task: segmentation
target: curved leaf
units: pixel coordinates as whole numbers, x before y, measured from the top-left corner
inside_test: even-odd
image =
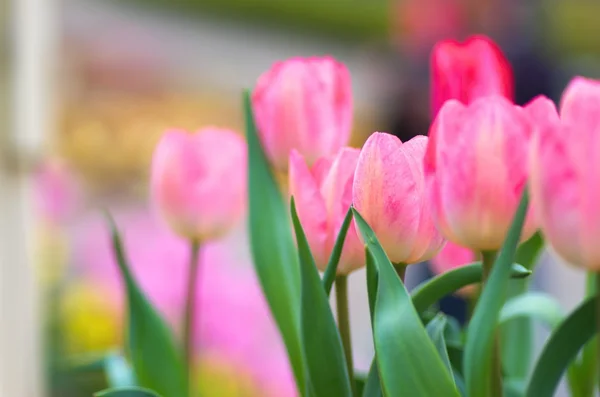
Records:
[[[341,340],[329,303],[327,296],[322,286],[320,278],[304,232],[298,217],[293,197],[291,201],[291,214],[296,236],[300,260],[301,276],[301,323],[304,349],[310,381],[315,395],[324,397],[335,396],[352,396],[350,381]]]
[[[107,217],[111,230],[113,246],[121,276],[125,284],[128,307],[127,348],[137,381],[140,386],[151,388],[166,396],[183,396],[187,395],[186,371],[181,357],[177,349],[170,330],[166,324],[148,300],[138,285],[131,272],[126,258],[119,233],[111,216],[107,213]]]
[[[447,322],[446,317],[443,313],[439,313],[426,325],[426,330],[444,364],[449,372],[452,373],[452,368],[446,347],[446,343],[444,335]]]
[[[336,240],[323,277],[322,283],[327,295],[329,295],[336,276],[338,266],[346,236],[352,221],[352,212],[349,208],[348,211],[344,219]]]
[[[249,176],[249,219],[251,251],[255,268],[271,312],[278,326],[285,344],[300,394],[304,396],[306,387],[305,364],[301,340],[300,321],[300,273],[286,208],[279,189],[270,169],[258,137],[252,111],[249,93],[244,92],[244,106],[248,144]]]
[[[482,276],[482,266],[480,261],[474,263],[456,268],[443,273],[415,287],[411,293],[414,307],[420,314],[445,296],[449,295],[466,286],[475,283],[481,282]],[[510,276],[517,279],[527,277],[532,273],[522,266],[516,263],[511,265],[511,271]]]
[[[514,297],[506,303],[500,312],[499,321],[500,325],[507,325],[509,321],[521,318],[535,318],[540,320],[552,328],[556,327],[563,319],[563,311],[559,303],[551,296],[545,293],[533,292]]]
[[[160,397],[158,394],[150,390],[136,387],[130,387],[128,388],[118,388],[105,390],[94,394],[95,397]]]
[[[528,197],[527,190],[525,190],[503,246],[494,264],[489,278],[482,292],[468,327],[464,355],[464,373],[467,390],[467,394],[471,397],[485,397],[489,395],[489,390],[492,361],[493,343],[499,314],[504,302],[507,293],[511,268],[523,226],[528,204]]]
[[[378,274],[378,283],[373,322],[376,357],[383,393],[388,396],[459,396],[453,381],[426,332],[407,292],[371,228],[357,211],[353,209],[355,222],[372,255]]]
[[[549,397],[553,396],[562,375],[571,362],[575,359],[579,351],[594,335],[596,331],[596,297],[589,297],[560,324],[550,336],[543,349],[527,386],[526,397]]]

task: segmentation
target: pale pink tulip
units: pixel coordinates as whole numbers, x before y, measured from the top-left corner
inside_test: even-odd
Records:
[[[151,174],[151,194],[158,211],[175,232],[185,237],[202,241],[223,236],[243,217],[246,199],[246,166],[247,149],[243,138],[233,131],[215,128],[205,128],[191,135],[184,131],[174,130],[167,131],[162,137],[154,151]]]
[[[600,207],[600,147],[599,143],[600,131],[600,81],[578,77],[573,80],[563,93],[560,109],[560,121],[553,115],[546,117],[550,121],[543,124],[533,140],[531,156],[531,194],[544,235],[557,253],[569,262],[596,271],[600,270]]]
[[[498,95],[479,99],[466,106],[455,100],[446,101],[432,126],[425,161],[425,171],[428,191],[437,225],[448,240],[477,251],[500,249],[515,213],[528,177],[528,159],[529,145],[534,123],[524,110]],[[529,212],[522,234],[523,241],[535,232],[536,226]]]
[[[330,57],[312,57],[310,58],[294,58],[276,63],[260,77],[252,96],[253,108],[262,144],[273,166],[279,170],[286,171],[291,150],[296,148],[310,166],[320,157],[333,155],[349,141],[352,124],[352,96],[350,74],[344,65]]]
[[[345,216],[352,203],[352,184],[360,150],[352,148],[342,148],[335,157],[320,158],[310,170],[303,158],[297,151],[293,150],[290,156],[289,175],[289,184],[290,194],[294,197],[299,218],[304,229],[312,252],[318,268],[324,271],[327,264]],[[338,274],[346,274],[365,264],[364,247],[358,238],[354,227],[350,227],[347,234],[338,268]]]
[[[376,132],[369,137],[360,154],[353,184],[353,204],[373,229],[391,261],[395,263],[415,263],[433,258],[443,246],[444,240],[436,228],[430,213],[429,203],[426,196],[423,166],[423,159],[428,138],[424,136],[418,136],[403,144],[397,137],[389,134]]]
[[[73,172],[65,162],[57,158],[53,158],[44,162],[34,175],[35,193],[35,202],[38,213],[45,220],[54,223],[64,223],[70,221],[72,217],[81,205],[82,197],[82,190],[79,182]]]
[[[440,252],[430,260],[431,268],[435,274],[440,274],[459,267],[475,262],[476,258],[473,251],[451,242],[447,242]]]
[[[511,66],[498,46],[488,37],[480,35],[470,36],[463,44],[453,40],[444,40],[437,43],[433,50],[431,60],[431,78],[432,110],[434,117],[446,100],[456,99],[467,105],[478,98],[491,95],[501,95],[509,99],[513,98],[514,85]]]

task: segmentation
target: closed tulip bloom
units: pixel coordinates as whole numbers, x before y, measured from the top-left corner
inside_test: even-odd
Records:
[[[220,237],[227,233],[243,216],[246,199],[246,167],[247,147],[242,137],[233,131],[215,128],[205,128],[193,134],[178,130],[167,131],[160,140],[153,154],[151,173],[151,193],[156,209],[175,232],[182,236],[201,241]]]
[[[475,262],[477,258],[474,252],[471,250],[458,245],[451,242],[447,242],[440,252],[435,257],[431,259],[430,264],[431,270],[436,274],[441,274],[459,267]],[[475,290],[474,285],[469,285],[457,291],[459,295],[468,296],[472,294]]]
[[[510,65],[499,47],[490,39],[481,35],[476,35],[471,37],[463,43],[452,40],[446,40],[438,42],[433,49],[431,60],[431,86],[432,110],[434,117],[446,100],[453,99],[459,100],[464,104],[468,104],[478,98],[491,95],[500,95],[509,99],[513,99],[513,77]]]
[[[423,165],[423,160],[428,138],[421,135],[403,143],[396,137],[389,134],[376,132],[369,137],[360,154],[353,183],[353,204],[375,232],[382,246],[393,263],[411,264],[430,259],[441,249],[445,241],[435,226],[426,194]]]
[[[563,94],[560,107],[560,121],[553,115],[554,122],[546,122],[536,133],[532,143],[531,162],[531,195],[543,233],[556,252],[567,261],[594,271],[600,271],[600,205],[600,147],[598,143],[600,131],[600,82],[579,77],[572,81]]]
[[[526,111],[502,97],[495,96],[478,99],[468,107],[453,99],[444,104],[432,126],[425,161],[425,171],[428,191],[437,225],[448,240],[476,251],[496,250],[501,247],[515,213],[528,177],[528,152],[533,123]],[[531,236],[536,228],[530,211],[527,217],[522,234],[523,241]]]
[[[289,183],[290,193],[294,198],[299,218],[304,229],[312,252],[318,268],[324,272],[346,214],[352,203],[352,184],[360,150],[346,147],[341,149],[335,156],[321,158],[310,169],[300,154],[293,149],[290,155],[289,174]],[[337,271],[340,274],[347,274],[365,264],[364,245],[360,242],[354,227],[349,227]]]
[[[297,149],[310,167],[319,158],[333,155],[349,141],[352,124],[352,98],[350,74],[345,66],[330,57],[314,57],[310,58],[294,58],[276,63],[260,77],[252,96],[253,108],[262,144],[273,166],[282,171],[287,171],[289,156],[292,149]]]

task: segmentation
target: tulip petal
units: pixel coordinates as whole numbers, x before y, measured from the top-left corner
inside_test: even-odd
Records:
[[[292,150],[289,159],[289,184],[290,194],[294,197],[297,207],[298,216],[306,233],[312,253],[319,269],[324,270],[328,260],[327,242],[328,236],[327,212],[324,200],[317,184],[306,163],[300,154],[296,150]]]

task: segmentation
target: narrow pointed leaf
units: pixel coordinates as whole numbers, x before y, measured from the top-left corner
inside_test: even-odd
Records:
[[[432,341],[439,355],[447,369],[449,373],[452,373],[452,369],[446,346],[444,334],[447,323],[445,315],[438,313],[434,319],[427,324],[426,329],[427,333]]]
[[[322,283],[327,295],[329,295],[336,276],[338,266],[346,236],[352,220],[352,211],[349,209],[344,219],[336,240],[323,277]]]
[[[444,297],[453,293],[468,285],[481,282],[482,276],[482,271],[481,262],[474,263],[456,268],[443,273],[417,286],[411,293],[414,306],[420,314]],[[516,279],[528,277],[532,272],[516,263],[511,265],[511,271],[510,276]]]
[[[525,378],[529,373],[531,364],[533,349],[533,329],[531,319],[525,318],[519,318],[504,325],[501,329],[501,344],[504,372],[508,378]],[[533,270],[543,249],[544,241],[539,231],[518,247],[515,258],[515,262],[519,263],[529,270]],[[507,298],[510,299],[526,293],[529,289],[531,278],[521,279],[510,282]]]
[[[130,387],[128,388],[118,388],[105,390],[94,394],[95,397],[160,397],[160,395],[150,390],[136,387]]]
[[[596,297],[589,297],[562,322],[549,337],[539,357],[527,386],[526,397],[549,397],[553,396],[563,373],[576,357],[581,348],[593,337],[596,331]]]
[[[353,209],[356,224],[373,257],[378,274],[377,296],[375,304],[373,329],[377,363],[383,392],[387,396],[459,396],[453,381],[426,332],[412,303],[410,296],[395,271],[371,228],[357,211]]]
[[[305,368],[300,329],[300,277],[297,254],[294,245],[286,207],[259,140],[254,121],[249,93],[244,93],[244,105],[249,155],[249,220],[251,249],[254,265],[265,296],[284,341],[300,394],[304,396],[306,387]]]
[[[528,199],[527,189],[525,190],[502,248],[494,264],[488,281],[483,290],[468,328],[464,356],[464,373],[467,390],[467,394],[471,397],[487,397],[490,382],[493,342],[499,314],[506,298],[512,265],[527,211]]]
[[[152,389],[166,396],[183,396],[187,395],[186,371],[173,339],[171,331],[139,287],[130,270],[118,231],[112,217],[106,214],[111,230],[113,246],[122,279],[125,287],[128,306],[127,351],[130,358],[138,385]]]
[[[499,323],[504,326],[508,325],[511,322],[523,318],[531,318],[540,320],[547,325],[552,328],[556,327],[564,318],[563,311],[559,303],[551,296],[545,293],[533,292],[532,292],[513,298],[506,303],[500,312]]]
[[[316,397],[343,396],[352,396],[350,378],[347,370],[346,361],[340,336],[330,307],[328,298],[322,286],[321,280],[308,244],[307,240],[296,211],[293,197],[291,203],[291,212],[299,253],[301,273],[301,319],[303,343],[310,382]]]
[[[372,255],[370,251],[366,247],[365,252],[366,250],[366,271],[367,287],[369,310],[372,327],[373,326],[375,306],[377,294],[378,278],[376,266]]]
[[[372,361],[363,392],[361,397],[383,397],[380,382],[379,376],[375,360]]]

